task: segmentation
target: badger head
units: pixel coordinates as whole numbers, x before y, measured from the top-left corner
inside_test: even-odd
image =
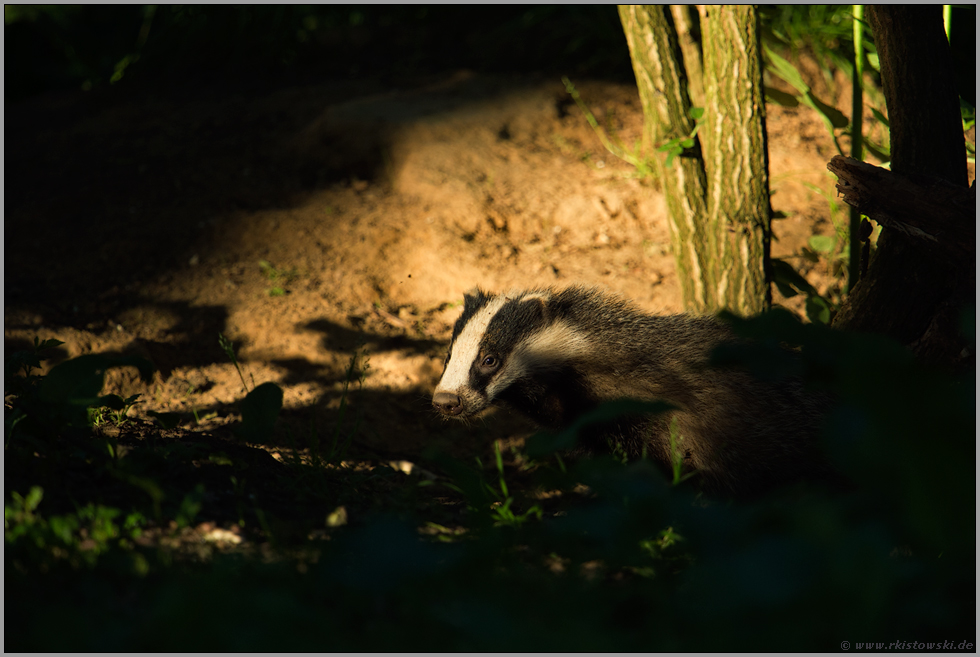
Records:
[[[552,293],[548,291],[526,291],[495,295],[476,290],[464,296],[464,310],[455,326],[442,377],[433,394],[432,405],[445,416],[461,419],[468,418],[484,410],[516,383],[529,380],[585,348],[584,339],[575,331],[551,308]]]

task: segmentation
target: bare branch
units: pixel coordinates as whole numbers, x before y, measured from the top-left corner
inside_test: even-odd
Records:
[[[975,216],[975,189],[957,186],[936,177],[921,175],[902,175],[847,157],[835,156],[826,167],[839,178],[837,189],[844,201],[883,226],[903,233],[937,247],[958,258],[974,256],[976,227]]]

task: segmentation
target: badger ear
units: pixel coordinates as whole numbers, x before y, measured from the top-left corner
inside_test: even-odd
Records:
[[[464,309],[476,308],[484,304],[488,298],[492,296],[487,294],[477,286],[476,286],[464,292]]]
[[[532,293],[523,297],[520,301],[520,312],[524,317],[523,321],[529,324],[536,324],[540,322],[546,323],[550,321],[551,311],[549,304],[550,296],[543,293]]]

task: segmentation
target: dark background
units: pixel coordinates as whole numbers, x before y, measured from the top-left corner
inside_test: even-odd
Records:
[[[633,78],[629,55],[615,5],[350,6],[346,5],[250,6],[6,6],[5,11],[5,100],[10,101],[53,89],[90,89],[117,84],[195,84],[208,87],[218,82],[252,85],[298,84],[318,79],[375,76],[395,87],[414,77],[465,68],[483,73],[536,72],[624,81]],[[839,9],[815,5],[806,10],[766,4],[760,9],[767,38],[775,33],[793,47],[826,45],[843,58],[850,54],[849,25],[839,19]],[[963,98],[975,106],[975,6],[954,6],[951,41]]]

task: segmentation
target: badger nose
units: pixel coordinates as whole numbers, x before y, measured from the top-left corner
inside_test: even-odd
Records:
[[[462,403],[460,397],[454,393],[442,391],[443,392],[437,392],[433,395],[432,402],[433,406],[443,414],[452,416],[459,415],[462,411]]]

